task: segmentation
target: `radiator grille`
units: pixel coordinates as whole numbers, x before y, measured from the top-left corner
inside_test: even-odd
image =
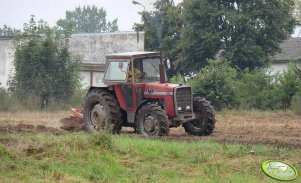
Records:
[[[176,88],[175,97],[176,110],[178,114],[187,114],[192,113],[192,94],[191,87],[178,87],[180,88]]]

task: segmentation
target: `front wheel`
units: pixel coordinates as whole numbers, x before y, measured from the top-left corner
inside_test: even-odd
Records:
[[[169,131],[169,121],[166,113],[158,104],[154,103],[146,103],[138,112],[136,118],[137,128],[137,132],[145,136],[159,136],[168,135]]]
[[[183,126],[185,130],[188,134],[199,136],[204,136],[211,135],[215,127],[215,123],[216,121],[215,116],[214,109],[210,104],[208,101],[203,98],[196,96],[198,97],[194,97],[193,102],[193,108],[195,115],[196,115],[194,120],[189,121],[183,124]]]

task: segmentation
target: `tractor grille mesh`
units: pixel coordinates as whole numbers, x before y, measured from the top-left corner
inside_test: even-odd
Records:
[[[178,87],[180,88],[176,88],[176,98],[175,96],[176,102],[176,109],[178,112],[178,114],[187,114],[192,113],[192,92],[190,87]],[[187,107],[188,105],[189,107],[189,108]]]

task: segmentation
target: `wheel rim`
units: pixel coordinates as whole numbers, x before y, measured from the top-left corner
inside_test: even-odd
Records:
[[[203,115],[200,109],[198,109],[195,114],[196,114],[196,119],[192,121],[193,126],[196,130],[200,130],[203,129],[206,124],[206,120],[205,115]]]
[[[149,113],[146,113],[141,120],[143,120],[142,127],[143,131],[148,135],[153,135],[157,134],[157,133],[159,129],[159,125],[158,125],[159,123],[156,117]]]
[[[99,104],[96,104],[93,108],[91,112],[91,122],[94,127],[94,129],[98,131],[101,130],[105,129],[107,125],[106,122],[106,118],[105,111],[103,106]]]

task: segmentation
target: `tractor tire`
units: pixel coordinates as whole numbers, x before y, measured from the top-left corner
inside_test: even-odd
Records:
[[[201,97],[197,96],[193,98],[193,110],[196,116],[196,119],[187,122],[182,125],[187,133],[191,135],[200,136],[206,136],[211,135],[215,127],[215,122],[216,122],[214,109],[210,104],[208,101]]]
[[[140,109],[139,110],[136,116],[136,122],[137,126],[136,130],[138,134],[140,134],[144,136],[161,136],[168,135],[169,131],[169,127],[170,123],[167,116],[166,112],[163,110],[161,106],[156,103],[147,103]]]
[[[115,133],[119,134],[122,128],[121,124],[122,124],[120,107],[116,99],[112,94],[105,90],[99,89],[93,89],[87,93],[85,98],[83,115],[84,127],[85,131],[90,133],[97,132],[111,131]]]

